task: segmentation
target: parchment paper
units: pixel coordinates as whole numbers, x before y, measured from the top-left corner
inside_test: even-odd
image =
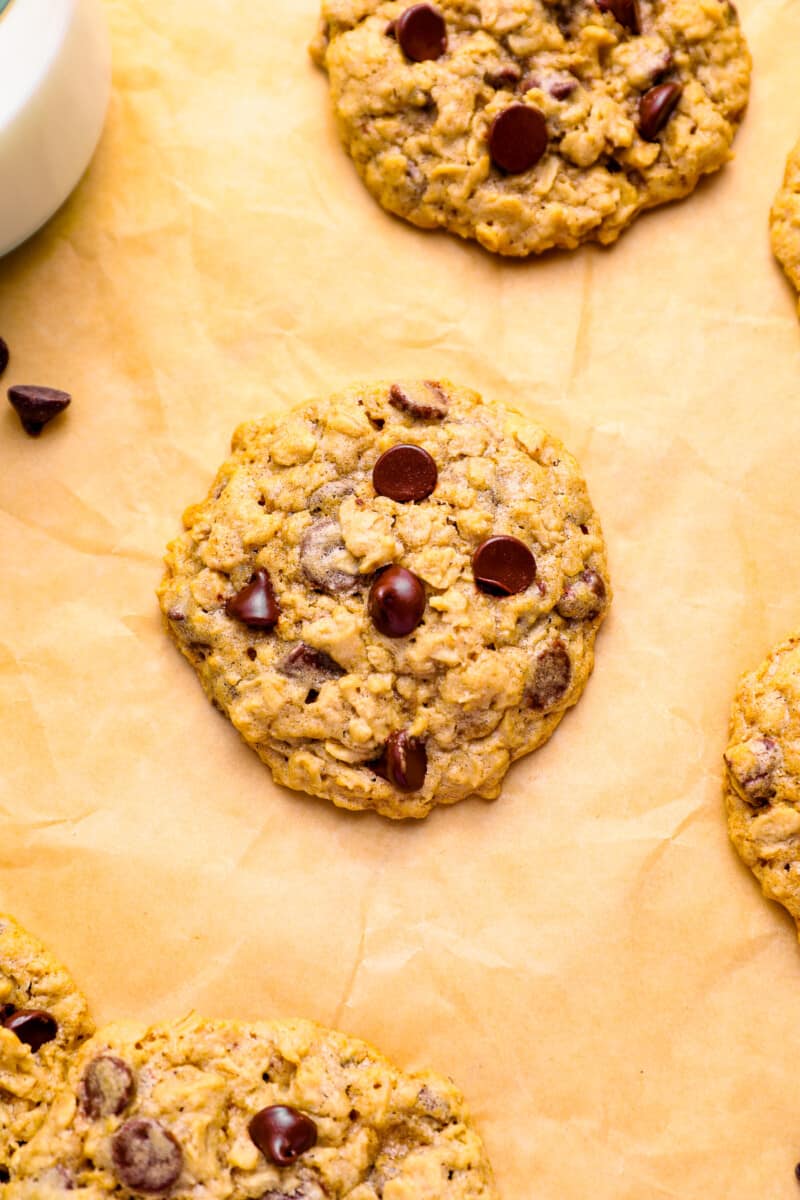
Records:
[[[794,1199],[800,1145],[800,955],[790,920],[763,899],[726,840],[719,782],[734,680],[800,621],[798,495],[800,330],[790,292],[768,251],[767,214],[789,147],[800,132],[800,0],[742,0],[742,16],[755,58],[753,101],[730,166],[685,203],[641,219],[616,247],[509,264],[443,234],[424,234],[385,215],[368,196],[336,140],[324,79],[305,57],[317,0],[111,0],[116,86],[106,137],[78,194],[41,235],[0,265],[0,331],[14,354],[6,380],[70,389],[74,406],[36,442],[26,439],[10,409],[0,416],[0,754],[0,902],[69,962],[101,1019],[178,1017],[193,1005],[209,1015],[306,1015],[371,1039],[405,1066],[431,1065],[458,1078],[485,1136],[505,1200]],[[182,508],[204,495],[236,424],[364,377],[449,375],[541,418],[580,458],[607,535],[617,597],[587,693],[544,750],[513,768],[499,802],[468,802],[407,827],[344,812],[273,787],[267,771],[205,699],[192,672],[163,635],[154,596],[164,543],[178,531]]]

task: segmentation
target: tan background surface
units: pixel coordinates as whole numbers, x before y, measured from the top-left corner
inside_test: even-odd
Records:
[[[800,956],[790,922],[765,902],[727,844],[720,799],[720,760],[734,679],[800,621],[797,495],[800,333],[789,290],[769,255],[766,216],[788,149],[800,129],[800,0],[750,0],[741,5],[756,64],[753,99],[732,166],[683,205],[645,217],[615,247],[515,265],[390,219],[372,203],[336,142],[324,80],[305,58],[317,0],[111,0],[117,82],[107,133],[87,181],[45,233],[0,265],[0,331],[13,349],[10,382],[53,384],[74,392],[73,408],[36,443],[26,438],[10,410],[0,416],[0,900],[69,962],[101,1018],[177,1016],[193,1005],[214,1015],[308,1015],[370,1038],[406,1065],[432,1065],[458,1078],[484,1131],[505,1200],[794,1199],[800,1144]],[[154,597],[162,549],[186,504],[203,496],[236,424],[364,376],[450,375],[542,418],[580,457],[607,533],[617,597],[586,697],[545,750],[513,769],[498,803],[468,802],[408,828],[345,813],[274,788],[265,769],[206,701],[190,669],[163,636]]]

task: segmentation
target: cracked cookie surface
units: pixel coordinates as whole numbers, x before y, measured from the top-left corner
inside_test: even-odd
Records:
[[[800,293],[800,140],[788,156],[784,179],[773,204],[770,220],[771,238],[773,252],[796,290]]]
[[[786,907],[800,927],[800,635],[795,635],[777,647],[756,671],[746,674],[739,683],[732,710],[730,742],[725,754],[727,772],[725,793],[729,833],[738,853],[760,881],[764,895]]]
[[[68,1081],[39,1133],[22,1152],[12,1184],[0,1189],[2,1200],[49,1200],[66,1196],[97,1200],[110,1194],[124,1200],[146,1195],[168,1195],[171,1200],[434,1200],[496,1200],[497,1194],[483,1147],[455,1085],[428,1072],[402,1073],[369,1045],[305,1021],[265,1022],[209,1021],[194,1017],[150,1027],[124,1023],[107,1027],[86,1043],[71,1065]]]
[[[442,0],[436,5],[409,5],[402,0],[323,0],[319,31],[311,49],[314,60],[328,72],[337,124],[344,144],[372,195],[388,210],[424,228],[442,227],[504,255],[524,256],[554,247],[572,248],[589,239],[612,243],[642,210],[688,195],[702,176],[725,164],[749,97],[750,57],[733,5],[724,0]],[[444,34],[438,42],[413,9],[433,10]]]
[[[31,1138],[44,1118],[47,1108],[63,1080],[73,1054],[94,1029],[85,1000],[67,971],[38,940],[23,929],[8,915],[0,914],[0,1170],[8,1165],[17,1149]]]
[[[436,804],[450,804],[472,794],[494,798],[512,761],[542,745],[581,694],[593,666],[595,635],[608,607],[609,589],[602,532],[575,461],[543,428],[448,382],[401,382],[355,387],[301,408],[275,424],[255,421],[240,428],[208,498],[185,513],[186,532],[170,546],[160,599],[170,632],[197,671],[207,693],[272,770],[275,781],[354,809],[373,808],[390,817],[422,817]]]

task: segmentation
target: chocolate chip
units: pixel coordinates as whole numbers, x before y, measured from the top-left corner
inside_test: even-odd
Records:
[[[544,649],[535,657],[532,668],[531,683],[527,693],[529,703],[534,709],[546,711],[552,708],[561,700],[568,690],[572,676],[572,665],[568,650],[561,640],[557,640]]]
[[[301,642],[290,650],[276,665],[276,669],[287,677],[299,680],[307,686],[320,685],[328,680],[342,677],[346,672],[336,661],[323,651]]]
[[[745,801],[756,806],[761,806],[774,796],[776,791],[775,774],[783,764],[783,752],[777,741],[769,736],[751,738],[746,742],[730,747],[724,756],[732,785]]]
[[[393,19],[387,25],[384,31],[385,35],[386,36],[396,40],[396,23]]]
[[[359,576],[343,568],[351,561],[342,539],[341,530],[338,521],[332,518],[321,518],[310,526],[303,537],[300,549],[300,562],[305,575],[315,586],[332,595],[349,594],[356,590],[362,581]]]
[[[603,12],[610,12],[618,22],[631,32],[637,35],[641,33],[641,17],[638,0],[596,0],[598,9]]]
[[[490,154],[495,165],[509,174],[521,174],[537,164],[547,149],[548,135],[545,117],[539,110],[528,104],[513,104],[499,113],[490,126],[488,137]]]
[[[483,542],[477,549],[473,557],[473,573],[477,586],[483,591],[492,595],[512,595],[523,591],[529,587],[536,575],[536,564],[534,556],[525,544],[515,537],[508,535],[497,535]]]
[[[424,785],[427,769],[427,753],[424,740],[410,735],[405,729],[390,734],[379,759],[370,765],[374,772],[389,782],[399,791],[408,793],[419,791]]]
[[[167,1192],[177,1181],[183,1168],[183,1153],[175,1137],[158,1121],[146,1117],[127,1120],[112,1138],[111,1152],[114,1171],[120,1183],[127,1188],[148,1193]]]
[[[409,444],[399,444],[392,447],[381,455],[375,464],[372,475],[373,485],[378,495],[382,495],[401,503],[424,500],[434,492],[438,478],[437,466],[431,455],[421,447]]]
[[[6,1183],[10,1181],[10,1174],[7,1168],[0,1165],[0,1183]]]
[[[444,55],[447,49],[447,30],[445,20],[439,11],[430,4],[422,3],[412,6],[404,11],[395,23],[395,31],[400,47],[408,58],[416,62],[438,59]]]
[[[639,130],[643,138],[650,141],[655,140],[666,125],[678,103],[682,92],[682,86],[675,82],[668,82],[651,87],[641,98],[639,106]]]
[[[390,389],[389,402],[395,408],[415,418],[426,420],[442,420],[447,416],[450,399],[438,383],[429,381],[419,383],[393,384]]]
[[[280,608],[276,599],[269,574],[264,568],[256,571],[247,585],[227,601],[225,609],[228,616],[241,622],[252,628],[263,629],[272,629],[277,624],[280,614]]]
[[[3,1020],[3,1026],[13,1032],[20,1041],[29,1046],[32,1051],[36,1052],[45,1044],[55,1039],[58,1033],[58,1023],[52,1015],[42,1010],[30,1010],[25,1009],[16,1011],[10,1016]]]
[[[101,1055],[92,1060],[84,1073],[80,1088],[80,1103],[82,1111],[93,1121],[102,1117],[120,1115],[130,1104],[135,1094],[135,1083],[132,1071],[124,1061],[112,1055]]]
[[[377,630],[389,638],[398,638],[408,636],[422,621],[426,605],[426,593],[421,580],[412,572],[400,566],[391,566],[380,573],[373,583],[370,590],[368,603],[370,616]]]
[[[556,610],[563,618],[571,620],[587,620],[598,615],[604,606],[607,592],[605,582],[599,574],[592,569],[588,569],[568,582],[556,606]]]
[[[303,1154],[315,1146],[317,1139],[317,1126],[308,1116],[289,1106],[276,1105],[261,1109],[250,1121],[248,1129],[251,1140],[262,1153],[278,1166],[290,1166]]]
[[[797,1180],[800,1181],[800,1163],[798,1163],[795,1167],[794,1173]]]
[[[345,479],[337,479],[322,485],[313,492],[308,501],[308,510],[313,512],[338,506],[345,498],[353,493],[355,489],[355,484],[353,480]]]
[[[65,392],[45,387],[33,386],[16,386],[9,389],[8,394],[9,401],[18,413],[24,430],[31,436],[38,436],[46,425],[67,407],[71,402],[71,396]]]
[[[4,339],[0,338],[0,376],[1,378],[8,366],[10,359],[10,354],[8,346]]]
[[[568,98],[576,89],[578,85],[578,80],[573,77],[559,77],[552,80],[548,85],[548,90],[551,96],[557,100],[563,100]]]
[[[489,70],[485,73],[484,78],[487,84],[491,87],[497,90],[505,89],[510,90],[514,89],[521,79],[522,73],[519,67],[513,64],[506,64],[495,70]]]

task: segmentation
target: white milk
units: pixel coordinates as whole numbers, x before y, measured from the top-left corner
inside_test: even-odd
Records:
[[[110,92],[110,44],[101,0],[0,0],[0,256],[9,251],[36,231],[68,197],[88,165],[102,131]]]

